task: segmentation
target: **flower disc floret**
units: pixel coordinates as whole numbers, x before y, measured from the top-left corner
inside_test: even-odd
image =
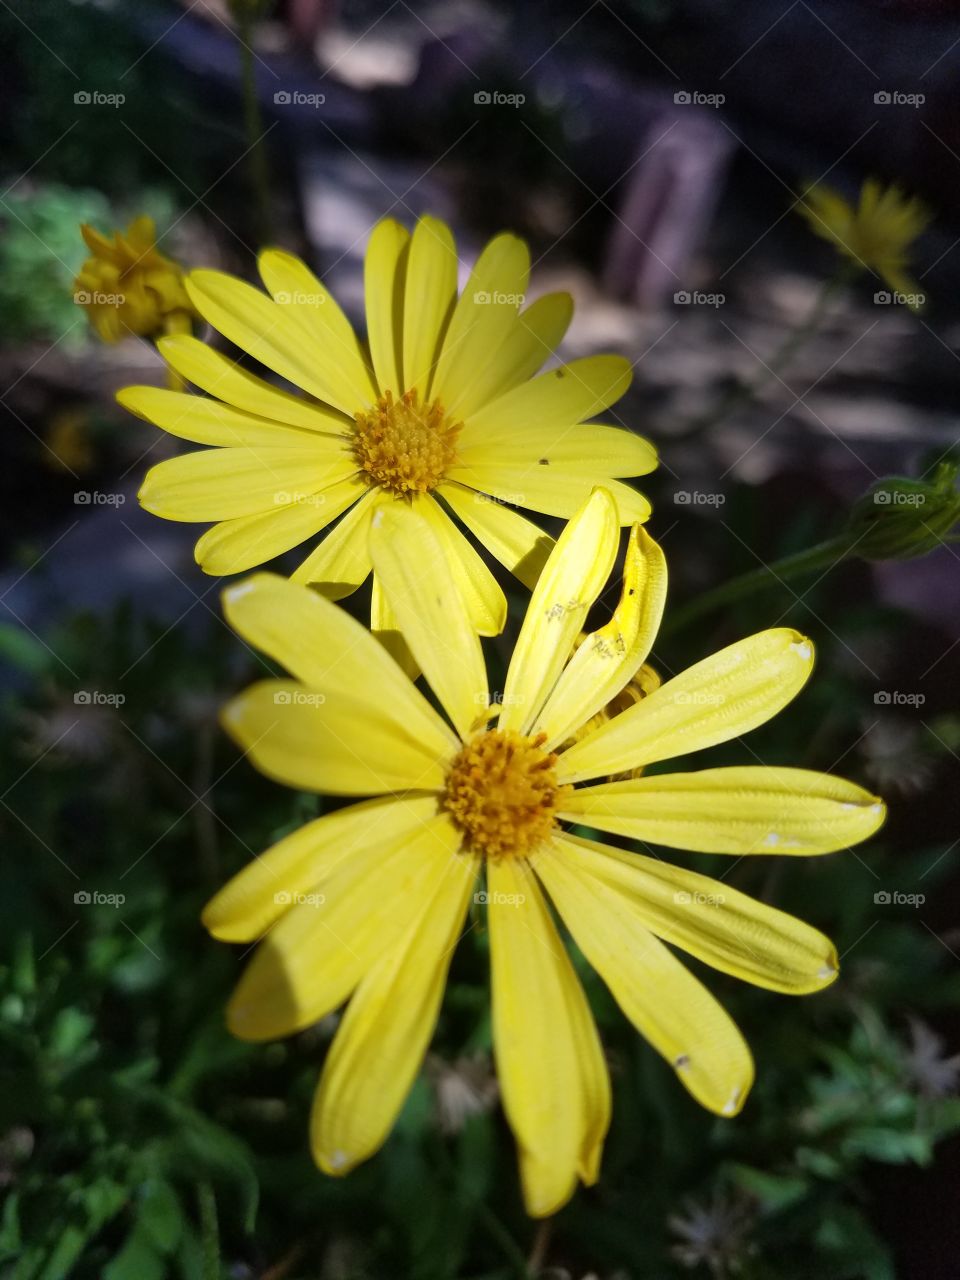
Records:
[[[416,389],[408,391],[397,401],[388,389],[371,410],[357,412],[353,448],[360,469],[370,480],[396,496],[430,492],[442,481],[447,470],[456,460],[455,444],[462,424],[449,421],[439,400],[427,405],[421,403]]]
[[[572,788],[558,785],[556,774],[557,755],[543,751],[546,735],[542,733],[532,737],[494,729],[480,734],[464,745],[450,768],[441,804],[464,834],[469,849],[488,858],[525,857],[549,840],[555,826],[555,814],[559,804]]]

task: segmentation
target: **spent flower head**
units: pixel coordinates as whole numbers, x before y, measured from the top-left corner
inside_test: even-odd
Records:
[[[141,216],[132,221],[125,232],[116,229],[111,239],[85,224],[80,229],[92,256],[85,261],[74,282],[75,299],[86,311],[93,328],[104,342],[112,343],[131,335],[153,339],[169,333],[189,333],[196,313],[184,287],[184,273],[179,264],[159,252],[156,246],[156,229],[152,218]]]

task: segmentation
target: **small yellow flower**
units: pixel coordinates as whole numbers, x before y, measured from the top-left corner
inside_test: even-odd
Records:
[[[905,196],[895,184],[885,189],[876,179],[867,179],[862,186],[858,206],[854,207],[837,191],[825,185],[815,185],[798,208],[815,233],[832,243],[838,251],[862,269],[876,272],[892,291],[915,298],[919,290],[907,273],[907,250],[930,222],[930,214],[918,198]],[[911,303],[912,309],[919,309],[919,303]]]
[[[631,380],[629,361],[609,354],[579,359],[535,376],[560,342],[572,317],[572,301],[566,293],[547,294],[524,307],[531,260],[525,243],[511,234],[499,235],[486,246],[458,298],[458,260],[453,236],[443,221],[424,216],[411,235],[393,219],[382,220],[371,233],[365,260],[366,348],[333,298],[299,258],[272,248],[259,255],[259,270],[268,294],[218,271],[194,271],[186,281],[189,295],[208,324],[307,396],[281,391],[189,336],[163,339],[159,347],[173,369],[213,398],[177,395],[147,387],[127,388],[117,397],[127,408],[175,435],[213,448],[163,461],[148,472],[139,496],[146,509],[169,520],[217,522],[196,544],[196,558],[206,573],[231,574],[259,565],[324,532],[325,536],[292,576],[337,600],[355,591],[372,572],[367,533],[377,509],[402,505],[437,537],[479,635],[499,634],[507,617],[505,596],[473,544],[458,530],[455,520],[526,585],[534,584],[552,541],[513,507],[569,519],[598,483],[614,492],[624,525],[648,518],[649,502],[618,478],[644,474],[656,467],[656,451],[647,440],[615,426],[586,423],[622,396]],[[375,574],[371,625],[385,635],[396,632],[395,624]]]
[[[293,679],[262,680],[226,706],[223,724],[263,773],[292,787],[372,798],[321,817],[288,836],[234,878],[205,908],[204,923],[217,939],[248,943],[264,938],[229,1004],[228,1025],[242,1039],[265,1041],[303,1029],[349,1000],[325,1064],[311,1119],[311,1147],[321,1170],[342,1175],[377,1151],[388,1135],[425,1055],[438,1015],[446,974],[471,901],[485,902],[491,947],[495,1056],[504,1109],[518,1141],[525,1204],[534,1217],[554,1213],[582,1182],[595,1182],[611,1110],[608,1072],[588,1003],[551,913],[552,904],[623,1010],[701,1104],[723,1117],[740,1111],[754,1078],[750,1051],[732,1020],[671,947],[764,988],[796,995],[820,990],[838,975],[837,951],[819,931],[717,880],[571,833],[576,823],[656,845],[727,855],[826,853],[868,838],[884,820],[883,803],[849,781],[802,769],[746,766],[595,782],[733,739],[768,720],[797,694],[813,669],[812,643],[791,629],[772,629],[741,640],[666,682],[580,739],[575,733],[638,673],[655,639],[665,599],[666,568],[660,547],[637,524],[630,534],[621,598],[612,620],[575,648],[584,620],[612,570],[619,543],[619,518],[612,495],[598,487],[560,536],[535,587],[501,694],[491,697],[479,641],[432,528],[401,503],[381,506],[369,531],[372,562],[401,629],[448,719],[442,718],[371,634],[324,596],[273,574],[260,574],[224,592],[227,618],[242,637],[288,669]]]
[[[126,232],[115,231],[112,241],[87,225],[81,226],[81,233],[93,256],[85,261],[75,281],[75,300],[86,309],[93,328],[104,342],[112,343],[131,335],[154,338],[165,333],[189,333],[195,311],[185,291],[181,266],[156,250],[156,226],[150,217],[141,216],[132,221]]]

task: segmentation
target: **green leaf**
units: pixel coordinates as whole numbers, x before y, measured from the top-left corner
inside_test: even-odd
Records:
[[[55,663],[55,659],[52,653],[26,630],[12,623],[1,623],[0,628],[0,665],[5,661],[21,671],[35,677],[47,674]]]
[[[127,1237],[123,1246],[108,1265],[102,1270],[102,1280],[164,1280],[166,1268],[163,1258],[156,1250],[148,1234],[139,1222]]]
[[[180,1240],[184,1224],[183,1212],[180,1200],[172,1184],[165,1180],[157,1179],[149,1181],[144,1188],[137,1214],[138,1223],[160,1253],[167,1254],[175,1250]]]

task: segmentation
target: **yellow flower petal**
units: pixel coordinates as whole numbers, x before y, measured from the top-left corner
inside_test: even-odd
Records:
[[[453,482],[443,482],[436,492],[483,546],[527,587],[532,590],[554,545],[554,540],[541,529],[523,516],[494,501],[486,495]]]
[[[610,622],[586,638],[561,674],[532,730],[547,733],[544,750],[553,750],[611,700],[635,674],[648,656],[659,627],[666,595],[667,568],[661,547],[639,526],[634,526],[628,541],[620,602]]]
[[[279,511],[292,502],[307,502],[313,494],[356,473],[356,462],[348,453],[333,453],[322,445],[308,444],[301,447],[259,448],[226,447],[187,453],[161,462],[148,470],[138,495],[141,505],[152,513],[176,521],[222,521],[272,510]]]
[[[813,644],[806,637],[786,627],[761,632],[735,643],[689,668],[564,752],[558,764],[558,779],[565,783],[619,773],[728,741],[767,721],[795,697],[811,674],[814,658]]]
[[[317,456],[341,457],[346,449],[343,435],[326,432],[307,431],[250,414],[209,398],[146,386],[133,386],[118,391],[116,399],[126,409],[177,437],[206,445],[272,449],[284,447],[317,449]]]
[[[502,589],[480,556],[432,497],[428,495],[418,506],[444,551],[445,557],[475,630],[480,636],[499,635],[506,623],[507,605]]]
[[[221,713],[223,727],[263,774],[290,787],[337,795],[374,795],[397,791],[440,789],[445,779],[444,757],[422,742],[394,706],[387,706],[369,690],[367,672],[354,668],[357,687],[352,695],[339,690],[331,697],[292,681],[266,680],[254,684],[231,700]]]
[[[282,665],[306,686],[328,697],[322,708],[335,707],[343,698],[358,697],[385,708],[376,718],[401,721],[427,758],[449,755],[458,745],[453,733],[383,649],[361,624],[316,592],[276,575],[261,573],[223,592],[224,613],[229,623],[243,639]],[[365,754],[359,727],[357,734],[350,737],[350,753]]]
[[[259,255],[258,264],[262,280],[276,303],[289,313],[316,349],[316,361],[320,375],[336,392],[341,407],[353,412],[377,400],[377,391],[351,324],[335,300],[309,268],[296,256],[278,249],[266,249]]]
[[[559,348],[573,315],[573,300],[569,294],[560,292],[542,296],[515,317],[499,348],[476,372],[476,378],[463,403],[461,412],[468,417],[486,404],[535,375],[550,356]]]
[[[423,501],[410,505],[394,502],[381,505],[373,517],[370,534],[370,548],[374,569],[412,653],[461,737],[466,737],[488,703],[486,673],[480,643],[458,586],[446,560],[444,549],[422,513]]]
[[[203,909],[202,922],[213,936],[226,942],[252,942],[263,936],[277,920],[336,872],[340,864],[376,847],[378,859],[382,859],[389,844],[401,849],[404,840],[428,824],[437,812],[436,796],[429,794],[389,798],[378,798],[346,807],[299,827],[256,858],[226,884]],[[363,862],[364,875],[370,867]]]
[[[427,216],[420,219],[414,231],[409,249],[404,294],[403,331],[403,358],[405,390],[418,390],[422,401],[428,399],[442,339],[456,297],[457,275],[457,257],[453,237],[448,226],[435,218]]]
[[[289,907],[262,942],[240,980],[228,1006],[228,1025],[232,1033],[245,1040],[267,1040],[290,1034],[313,1023],[339,1006],[422,914],[424,901],[431,897],[456,857],[461,837],[444,815],[431,817],[414,829],[383,827],[379,843],[367,844],[331,865],[303,897]]]
[[[335,600],[349,595],[365,581],[372,568],[368,546],[368,532],[372,514],[382,499],[378,490],[370,490],[354,505],[291,576],[294,582],[314,585],[330,599]]]
[[[432,392],[452,417],[461,418],[478,403],[471,395],[472,388],[513,327],[529,278],[530,256],[526,243],[511,234],[502,234],[493,239],[482,251],[455,307],[442,345]]]
[[[200,340],[188,335],[174,335],[160,338],[156,345],[169,366],[184,379],[218,399],[252,414],[281,423],[313,431],[341,433],[352,425],[346,416],[275,387],[250,373]]]
[[[609,1080],[598,1035],[584,993],[553,922],[536,879],[527,863],[513,858],[488,862],[488,919],[491,955],[494,1046],[504,1108],[519,1145],[524,1199],[528,1214],[538,1218],[554,1214],[573,1194],[578,1176],[589,1183],[595,1179],[610,1113]]]
[[[686,774],[658,775],[575,790],[564,804],[563,818],[654,844],[708,853],[805,855],[824,854],[867,840],[883,823],[886,811],[880,798],[841,778],[802,769],[749,766],[711,769]]]
[[[372,632],[398,665],[412,681],[417,679],[421,673],[420,669],[401,633],[399,622],[383,591],[379,578],[374,572],[372,579],[370,628]]]
[[[652,858],[628,853],[578,837],[564,836],[560,839],[565,861],[572,871],[597,876],[628,897],[641,923],[660,938],[713,967],[749,983],[786,994],[809,994],[830,985],[840,971],[836,948],[824,934],[804,922],[733,889],[725,883]]]
[[[644,496],[616,479],[599,479],[596,475],[562,466],[538,466],[512,467],[491,462],[482,466],[455,465],[448,470],[447,478],[488,494],[497,502],[521,506],[548,515],[569,519],[575,515],[599,481],[616,500],[620,526],[646,522],[651,512],[650,503]]]
[[[620,398],[628,388],[632,377],[630,363],[619,355],[598,355],[578,359],[550,370],[514,388],[486,405],[466,420],[463,438],[465,444],[491,435],[504,436],[530,429],[553,428],[560,434],[560,428],[593,417]]]
[[[364,259],[364,280],[367,333],[372,361],[381,395],[390,390],[397,399],[404,393],[401,359],[402,351],[401,332],[404,279],[410,235],[402,225],[392,218],[384,218],[373,228]]]
[[[265,563],[298,545],[323,529],[367,491],[366,483],[353,476],[320,490],[307,501],[300,501],[272,510],[217,523],[201,536],[195,547],[195,557],[205,573],[218,576],[238,573]]]
[[[598,488],[564,529],[537,582],[507,672],[499,728],[528,733],[569,656],[586,615],[607,580],[616,555],[619,527],[615,505],[606,490]]]
[[[604,980],[625,1015],[658,1053],[674,1068],[682,1084],[700,1104],[719,1115],[733,1115],[741,1110],[755,1075],[750,1050],[738,1028],[720,1004],[673,953],[644,926],[629,897],[579,863],[571,865],[563,842],[536,855],[532,864],[581,951]]]
[[[306,333],[294,317],[290,308],[279,306],[262,292],[243,281],[217,271],[199,270],[191,273],[185,283],[191,301],[204,319],[232,342],[269,368],[297,386],[352,417],[358,409],[357,389],[337,371],[336,352],[322,350]]]
[[[590,423],[561,426],[554,424],[511,430],[506,433],[492,432],[483,437],[465,433],[457,446],[458,466],[506,466],[521,469],[549,468],[553,470],[564,470],[601,477],[633,477],[649,473],[657,467],[658,457],[655,447],[643,437],[619,427]]]
[[[378,961],[361,982],[349,1004],[328,1054],[311,1116],[311,1148],[319,1168],[330,1175],[343,1175],[378,1150],[387,1138],[420,1067],[435,1026],[450,963],[477,876],[477,860],[462,854],[451,858],[421,911],[399,944],[383,949]]]

